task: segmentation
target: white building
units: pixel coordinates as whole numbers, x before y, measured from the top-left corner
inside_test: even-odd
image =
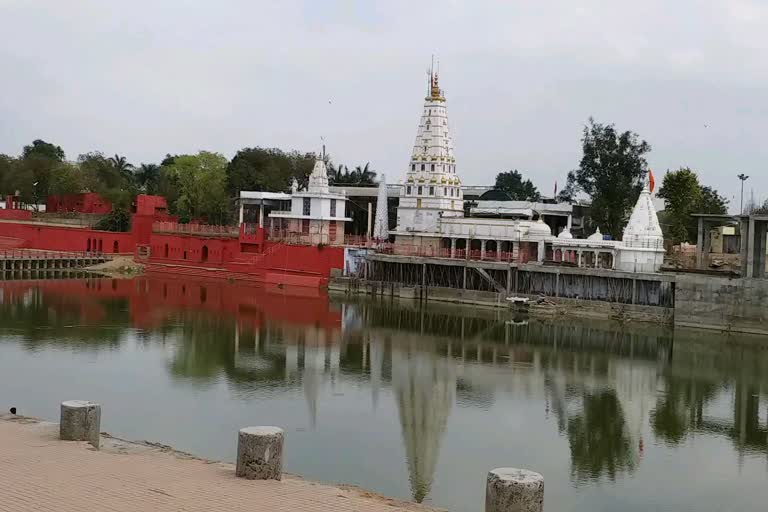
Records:
[[[461,181],[456,172],[453,143],[449,128],[444,96],[438,85],[438,77],[433,72],[430,76],[429,94],[426,99],[398,208],[397,227],[391,234],[395,235],[395,252],[399,254],[525,262],[549,260],[574,264],[582,267],[603,268],[639,272],[657,272],[661,266],[664,254],[663,237],[646,182],[624,232],[623,241],[605,240],[599,230],[586,239],[574,239],[571,233],[572,206],[546,205],[549,214],[567,218],[565,229],[555,237],[543,219],[545,208],[533,203],[506,204],[494,201],[480,201],[470,214],[520,217],[516,219],[464,217]]]
[[[295,179],[292,188],[289,211],[273,211],[269,213],[270,224],[268,228],[269,238],[273,240],[285,240],[299,243],[341,245],[344,241],[344,223],[353,220],[346,216],[346,203],[347,199],[345,195],[330,192],[326,166],[323,160],[318,159],[310,176],[308,186],[305,190],[300,191]]]
[[[439,233],[441,218],[463,217],[463,195],[460,187],[461,182],[456,172],[453,143],[448,122],[445,97],[439,87],[437,74],[431,72],[428,91],[417,133],[404,186],[401,191],[398,212],[397,226],[394,232],[397,236],[395,241],[402,242],[408,233]]]

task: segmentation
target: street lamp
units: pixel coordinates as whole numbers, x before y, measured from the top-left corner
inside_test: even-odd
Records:
[[[741,207],[740,205],[742,215],[744,214],[743,203],[744,182],[749,178],[749,176],[742,173],[737,175],[737,176],[741,181]]]

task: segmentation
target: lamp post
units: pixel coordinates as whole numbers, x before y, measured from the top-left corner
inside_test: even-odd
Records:
[[[744,214],[743,203],[744,182],[749,178],[749,176],[742,173],[737,175],[737,176],[741,181],[741,197],[740,208],[741,212],[739,212],[743,215]]]

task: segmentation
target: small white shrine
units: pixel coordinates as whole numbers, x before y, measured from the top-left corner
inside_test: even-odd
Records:
[[[291,193],[290,211],[272,211],[269,215],[270,222],[269,231],[269,239],[300,243],[336,245],[344,244],[344,223],[353,220],[346,216],[347,195],[330,192],[326,165],[322,159],[317,159],[309,179],[307,189],[299,190],[298,184],[294,178]]]

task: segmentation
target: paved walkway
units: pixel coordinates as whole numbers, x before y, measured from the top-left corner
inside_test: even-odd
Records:
[[[328,486],[285,475],[282,481],[251,481],[235,478],[233,465],[209,462],[182,455],[162,448],[124,442],[102,436],[102,450],[97,451],[84,443],[58,441],[58,425],[6,418],[0,420],[0,511],[15,512],[40,511],[65,512],[205,511],[209,512],[270,511],[311,512],[317,511],[408,512],[429,510],[420,506],[400,503],[373,495],[358,489]]]

